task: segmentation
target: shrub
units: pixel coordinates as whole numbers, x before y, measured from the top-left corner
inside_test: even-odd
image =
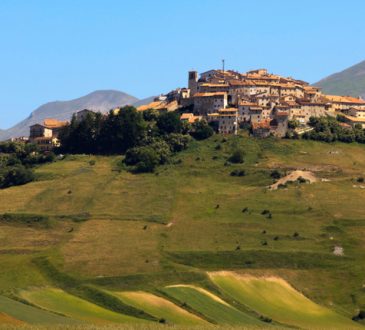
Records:
[[[144,146],[132,148],[127,151],[125,157],[125,164],[131,166],[135,166],[134,171],[139,173],[142,172],[153,172],[156,166],[166,163],[169,159],[171,153],[169,145],[165,141],[161,140],[156,140],[147,146]]]
[[[243,163],[244,161],[244,151],[240,149],[236,149],[229,158],[228,160],[232,163]]]
[[[245,176],[245,171],[243,170],[236,169],[234,170],[229,174],[232,176],[236,176],[240,177]]]
[[[365,181],[363,177],[359,177],[358,179],[357,177],[357,182],[360,183],[364,183],[364,181]]]
[[[23,185],[30,182],[34,180],[35,178],[34,174],[32,170],[28,169],[21,165],[16,165],[16,166],[5,168],[5,170],[0,173],[0,188],[7,188],[13,186]]]
[[[272,171],[270,175],[273,179],[277,179],[276,180],[281,178],[283,175],[284,174],[280,171],[276,169]]]
[[[364,310],[360,310],[358,314],[356,316],[352,317],[352,320],[356,321],[360,321],[365,319],[365,312]]]
[[[297,180],[299,183],[308,183],[306,182],[309,181],[304,178],[300,176]]]
[[[179,152],[186,149],[187,148],[190,141],[191,141],[191,137],[188,135],[181,134],[177,133],[171,133],[165,137],[165,140],[168,144],[169,145],[172,152]]]
[[[203,120],[201,121],[200,121],[193,123],[191,132],[190,134],[197,140],[202,140],[206,139],[210,137],[214,134],[214,131],[212,127],[208,125],[209,124],[205,121]]]
[[[89,163],[90,166],[94,166],[96,163],[96,161],[94,160],[90,160]]]
[[[153,148],[147,147],[137,147],[128,150],[126,154],[125,161],[126,165],[135,165],[135,172],[153,172],[155,168],[160,162],[160,158]]]

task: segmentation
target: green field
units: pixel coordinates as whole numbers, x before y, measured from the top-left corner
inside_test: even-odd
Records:
[[[263,315],[268,316],[282,323],[303,328],[313,329],[315,328],[322,329],[326,328],[331,329],[353,329],[358,328],[357,324],[334,312],[328,309],[315,304],[283,280],[275,277],[260,278],[249,276],[240,276],[236,274],[227,272],[210,273],[212,280],[222,291],[241,303]]]
[[[44,309],[65,315],[76,320],[87,322],[96,323],[96,324],[109,322],[120,323],[137,323],[142,322],[142,320],[108,310],[72,295],[69,294],[59,289],[51,288],[45,288],[43,289],[37,289],[21,292],[20,296],[31,303]]]
[[[209,324],[201,318],[185,310],[174,304],[168,300],[150,293],[144,292],[138,291],[140,292],[118,292],[114,294],[121,299],[125,303],[133,306],[139,309],[143,310],[159,319],[163,319],[168,323],[176,324],[189,325],[196,325]]]
[[[5,314],[5,316],[0,317],[0,322],[9,323],[10,320],[13,319],[15,324],[17,320],[18,321],[31,324],[73,324],[78,322],[71,319],[43,310],[22,303],[8,298],[6,297],[0,296],[0,313]]]
[[[188,149],[175,156],[173,163],[159,167],[155,173],[134,175],[124,170],[119,171],[117,165],[121,157],[109,157],[77,155],[36,168],[37,181],[21,186],[0,190],[0,217],[6,213],[12,216],[0,222],[0,295],[12,297],[20,292],[38,292],[34,288],[57,288],[102,309],[103,312],[78,311],[79,316],[74,318],[92,322],[94,318],[109,321],[109,310],[118,320],[127,317],[157,321],[165,315],[137,300],[128,307],[109,293],[143,291],[157,294],[166,287],[179,284],[193,285],[207,290],[226,301],[241,313],[255,315],[255,308],[238,300],[214,284],[205,272],[220,271],[234,271],[245,276],[282,278],[314,303],[335,312],[348,320],[365,308],[364,276],[365,272],[365,193],[364,184],[357,179],[365,176],[365,146],[357,144],[329,144],[311,141],[297,140],[254,139],[242,136],[224,138],[216,135],[207,140],[193,143]],[[312,171],[319,181],[312,184],[293,183],[282,189],[270,191],[266,188],[275,181],[270,174],[275,168],[283,173],[296,169]],[[228,164],[227,159],[237,147],[245,150],[245,162],[241,164]],[[41,289],[37,299],[51,301],[49,291]],[[281,317],[266,315],[265,309],[258,309],[256,313],[272,318],[274,322],[282,322]],[[245,170],[246,176],[238,177],[229,175],[234,169]],[[68,304],[64,301],[64,307],[42,307],[67,315],[63,310]],[[197,306],[187,311],[204,319]],[[343,256],[333,254],[336,247],[343,248]],[[18,319],[7,311],[0,309],[0,313]],[[34,216],[43,216],[42,221],[34,222]],[[215,315],[224,320],[223,312]],[[253,310],[246,313],[243,306]],[[46,318],[38,318],[41,324]]]
[[[200,313],[202,315],[208,320],[216,324],[245,325],[258,325],[260,324],[258,320],[251,316],[238,310],[208,291],[196,287],[185,285],[179,285],[175,286],[169,286],[164,288],[162,292],[175,299]]]

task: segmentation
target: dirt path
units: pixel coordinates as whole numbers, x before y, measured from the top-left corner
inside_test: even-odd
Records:
[[[310,183],[316,182],[318,181],[317,177],[312,173],[314,172],[299,170],[295,170],[288,175],[280,179],[275,183],[273,185],[269,186],[269,189],[274,190],[278,189],[279,185],[283,185],[290,181],[295,181],[299,179],[300,177],[306,180]]]

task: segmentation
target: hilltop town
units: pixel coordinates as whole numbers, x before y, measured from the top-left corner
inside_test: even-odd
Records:
[[[182,120],[191,123],[202,120],[206,121],[218,132],[222,134],[237,134],[240,128],[250,128],[252,135],[258,137],[266,137],[272,135],[278,137],[284,137],[287,133],[290,122],[294,122],[299,135],[311,129],[307,125],[311,117],[342,116],[341,125],[349,128],[359,125],[365,128],[365,101],[360,98],[323,94],[319,88],[301,80],[269,73],[265,68],[241,73],[230,70],[212,70],[199,74],[195,71],[188,72],[188,87],[176,89],[164,95],[160,95],[151,103],[138,107],[138,112],[153,109],[164,111],[180,111]],[[59,146],[58,133],[68,123],[58,121],[54,119],[47,119],[43,122],[30,126],[30,132],[29,141],[38,144],[41,150],[51,150],[54,146]],[[82,109],[76,113],[77,120],[82,120],[90,110]]]

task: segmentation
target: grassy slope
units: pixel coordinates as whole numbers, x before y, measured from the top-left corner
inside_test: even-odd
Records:
[[[0,296],[0,312],[4,313],[17,320],[32,324],[73,324],[77,322],[69,318],[63,317],[50,312],[33,307],[8,298],[6,297]],[[3,323],[1,319],[0,318],[0,323]],[[5,319],[4,323],[8,323]]]
[[[16,288],[24,288],[49,284],[50,280],[32,261],[35,257],[46,256],[60,269],[83,281],[118,290],[153,289],[170,284],[185,283],[209,284],[200,270],[232,269],[255,275],[274,275],[283,277],[314,301],[333,308],[347,316],[353,316],[360,307],[365,309],[365,296],[363,284],[365,250],[364,189],[354,187],[352,179],[365,174],[365,146],[353,144],[325,144],[309,141],[289,141],[259,140],[237,137],[222,143],[222,137],[214,136],[210,140],[192,144],[190,149],[178,155],[183,163],[159,168],[156,174],[133,175],[129,173],[113,171],[118,157],[72,156],[63,161],[39,167],[37,171],[41,180],[21,187],[15,187],[0,191],[0,213],[31,213],[51,216],[49,226],[21,223],[1,223],[0,258],[0,291],[7,292]],[[306,168],[332,181],[306,185],[291,185],[289,189],[269,192],[264,187],[272,183],[270,168]],[[246,164],[224,166],[227,157],[238,145],[246,150]],[[344,247],[345,257],[334,257],[332,251],[335,244]],[[235,168],[245,169],[246,177],[232,177],[228,174]],[[90,214],[90,221],[74,222],[81,213]],[[265,209],[271,210],[272,219],[267,218],[260,213]],[[95,166],[88,165],[91,158],[96,160]],[[241,212],[246,206],[250,210],[245,213]],[[297,231],[300,237],[292,236]],[[222,149],[215,149],[219,143]]]
[[[272,277],[262,278],[244,276],[240,277],[233,273],[223,272],[209,274],[213,281],[221,290],[232,297],[239,302],[260,313],[283,323],[302,328],[339,329],[353,329],[357,328],[357,324],[330,310],[314,303],[297,291],[286,282],[280,279]]]
[[[143,310],[159,319],[164,319],[167,323],[178,324],[191,325],[206,324],[207,322],[193,314],[190,313],[176,305],[165,299],[161,297],[145,292],[138,291],[140,292],[116,292],[115,295],[125,303],[132,306],[137,308]]]
[[[140,323],[142,320],[125,315],[120,314],[107,310],[89,302],[67,293],[59,289],[49,288],[45,288],[43,289],[37,289],[20,292],[20,296],[36,306],[59,313],[80,321],[87,321],[93,323],[104,323],[108,322],[121,323]]]
[[[261,323],[251,316],[238,310],[221,300],[217,297],[210,293],[207,293],[191,286],[171,286],[165,287],[162,291],[169,296],[170,296],[205,316],[208,320],[214,323],[221,324],[240,325],[244,324],[249,325],[258,325]]]

